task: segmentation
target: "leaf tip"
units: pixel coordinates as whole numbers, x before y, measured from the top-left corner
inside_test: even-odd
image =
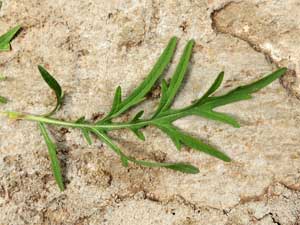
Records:
[[[171,41],[177,41],[178,40],[177,36],[172,36],[170,40]]]
[[[288,68],[287,67],[283,67],[278,70],[283,74],[281,76],[285,74],[287,72]]]
[[[231,162],[232,160],[229,156],[225,155],[226,156],[221,159],[226,162]]]
[[[47,70],[40,64],[37,66],[40,72]]]
[[[20,24],[17,25],[12,29],[16,31],[16,33],[20,31],[22,28]]]
[[[195,43],[195,39],[190,39],[189,42],[190,44],[194,45]]]
[[[180,163],[176,163],[174,164],[173,164],[166,166],[165,167],[170,169],[184,173],[191,174],[195,174],[199,173],[199,169],[196,167],[190,164]]]
[[[193,174],[198,174],[200,172],[199,168],[196,167],[192,165],[190,165],[190,169],[188,173]]]
[[[235,128],[240,128],[241,127],[239,123],[240,122],[237,122],[234,118],[230,124]]]
[[[241,127],[239,123],[235,123],[237,124],[233,124],[233,127],[238,128],[240,128]]]
[[[64,185],[59,185],[59,190],[62,192],[65,190]]]

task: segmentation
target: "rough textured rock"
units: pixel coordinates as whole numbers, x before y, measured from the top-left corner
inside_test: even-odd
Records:
[[[26,122],[13,122],[0,117],[0,225],[45,224],[83,225],[90,224],[145,224],[196,225],[203,224],[238,225],[251,224],[270,225],[274,224],[289,225],[300,224],[300,158],[299,45],[299,29],[300,5],[298,0],[275,1],[257,0],[250,1],[202,0],[131,1],[77,0],[4,0],[0,13],[0,34],[17,23],[23,25],[23,30],[12,43],[12,52],[0,53],[0,72],[8,77],[7,81],[0,83],[1,95],[10,97],[9,104],[1,106],[1,110],[15,110],[36,113],[46,112],[53,103],[53,95],[40,78],[36,66],[41,63],[56,76],[66,93],[65,103],[56,117],[67,119],[75,119],[83,115],[90,119],[101,116],[109,110],[115,86],[121,85],[125,95],[143,79],[171,36],[175,35],[180,38],[177,54],[166,76],[170,76],[187,39],[194,38],[196,43],[188,77],[175,103],[175,108],[187,104],[206,90],[220,71],[225,70],[225,81],[219,93],[223,92],[256,79],[280,66],[287,66],[290,70],[283,78],[256,94],[253,100],[234,104],[219,109],[237,117],[242,126],[236,129],[223,124],[192,117],[186,118],[175,123],[197,137],[204,139],[230,155],[235,160],[230,163],[225,163],[203,154],[188,150],[178,152],[167,137],[154,128],[146,128],[146,142],[140,142],[128,132],[123,131],[115,133],[125,151],[141,158],[174,161],[188,161],[200,167],[200,173],[196,175],[186,175],[163,169],[148,169],[133,165],[124,169],[115,155],[100,141],[88,147],[77,130],[51,128],[51,132],[56,139],[68,189],[60,194],[52,176],[46,148],[35,123]],[[143,107],[150,113],[158,100],[154,95]]]

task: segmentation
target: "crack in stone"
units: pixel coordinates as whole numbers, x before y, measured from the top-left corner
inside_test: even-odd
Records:
[[[286,182],[280,181],[278,183],[283,186],[287,189],[293,192],[299,192],[300,190],[300,184],[294,184],[290,185],[285,183]]]
[[[139,189],[141,190],[137,190],[133,193],[123,195],[119,194],[113,194],[109,200],[107,201],[113,203],[111,204],[107,204],[104,208],[108,207],[114,204],[114,203],[118,204],[125,201],[130,200],[148,200],[165,206],[170,204],[175,203],[186,206],[188,208],[189,208],[194,211],[199,213],[202,211],[217,211],[227,216],[227,213],[222,209],[216,207],[205,205],[206,206],[200,205],[198,205],[188,200],[181,195],[179,194],[173,195],[166,199],[161,199],[150,192],[144,189]]]
[[[190,209],[195,213],[208,212],[215,211],[229,219],[230,221],[232,210],[239,208],[241,206],[251,202],[268,202],[269,198],[279,196],[271,192],[271,188],[276,185],[281,185],[286,188],[292,192],[299,192],[299,190],[291,189],[287,187],[283,182],[279,181],[273,181],[265,188],[261,194],[252,196],[248,196],[246,200],[241,199],[238,203],[228,209],[220,208],[215,207],[207,205],[199,205],[187,199],[183,195],[177,194],[165,199],[162,199],[149,191],[142,188],[138,189],[131,193],[125,194],[112,194],[109,198],[105,199],[105,204],[104,204],[89,214],[85,215],[82,215],[76,219],[74,224],[82,224],[88,221],[92,217],[100,213],[104,213],[108,207],[114,207],[115,204],[119,204],[125,201],[135,200],[138,201],[148,200],[154,202],[163,206],[171,206],[172,204],[176,204],[184,206]],[[47,219],[45,214],[50,207],[58,201],[64,200],[68,196],[62,195],[64,196],[57,197],[53,199],[41,210],[43,221],[46,221]],[[257,221],[263,220],[265,217],[270,216],[274,224],[282,225],[275,216],[277,215],[271,211],[259,218],[253,217],[254,220]]]
[[[267,186],[267,187],[263,189],[262,193],[258,195],[248,196],[241,197],[239,203],[236,205],[242,205],[246,204],[250,202],[257,202],[262,201],[266,198],[265,197],[269,192],[269,190],[273,183]]]
[[[281,225],[281,223],[276,220],[272,212],[269,212],[267,213],[261,217],[259,218],[254,217],[255,221],[261,221],[267,217],[270,217],[273,223],[274,224]]]
[[[249,46],[251,48],[255,51],[261,54],[263,54],[267,62],[272,66],[278,68],[280,68],[280,62],[276,61],[271,55],[271,53],[267,51],[262,48],[256,43],[245,37],[243,37],[239,35],[229,31],[225,28],[223,28],[219,26],[217,18],[216,18],[219,13],[227,8],[233,4],[239,4],[244,2],[228,1],[230,2],[228,2],[213,10],[212,11],[210,15],[211,21],[211,26],[215,33],[218,34],[225,34],[242,41],[246,42]],[[279,79],[281,86],[286,90],[288,94],[295,97],[299,100],[300,100],[300,93],[299,93],[293,88],[297,82],[297,78],[296,71],[292,69],[288,68],[286,74]]]
[[[274,213],[269,213],[270,216],[274,224],[281,225],[281,223],[276,220],[273,214]]]
[[[267,187],[265,187],[262,193],[258,195],[249,196],[245,199],[242,198],[239,202],[232,207],[230,207],[226,212],[226,214],[229,218],[232,211],[232,210],[236,209],[240,206],[250,203],[255,202],[266,202],[266,205],[269,201],[269,200],[273,198],[278,196],[278,194],[273,193],[271,190],[271,188],[279,184],[280,185],[292,192],[300,193],[299,192],[300,189],[293,188],[295,187],[288,186],[283,182],[274,180],[274,181],[270,183]],[[281,225],[281,224],[274,216],[272,211],[271,211],[259,218],[254,217],[255,221],[259,221],[263,219],[268,216],[270,216],[275,225],[277,224]],[[296,216],[296,220],[298,221],[297,218]]]
[[[216,34],[220,33],[229,35],[237,39],[241,40],[245,42],[255,51],[259,53],[264,55],[267,62],[271,64],[272,65],[276,65],[274,66],[279,67],[277,64],[277,62],[271,57],[270,53],[261,48],[260,46],[248,39],[244,37],[242,37],[234,33],[232,33],[226,30],[227,29],[222,29],[218,24],[217,18],[216,18],[219,13],[227,8],[233,4],[238,4],[241,2],[229,1],[221,7],[218,8],[213,10],[210,15],[211,21],[211,25]]]

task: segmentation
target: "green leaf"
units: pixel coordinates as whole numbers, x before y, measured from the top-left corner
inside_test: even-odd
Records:
[[[92,142],[88,129],[84,128],[82,128],[80,129],[83,135],[83,136],[89,145],[93,144],[92,143]],[[87,121],[85,121],[85,117],[81,117],[75,122],[79,124],[83,124]]]
[[[93,128],[92,131],[98,138],[106,144],[114,151],[119,155],[122,162],[123,166],[127,167],[128,165],[128,160],[126,156],[120,149],[117,145],[114,144],[107,134],[104,134],[106,133],[97,129]]]
[[[198,110],[194,110],[193,113],[195,115],[201,116],[206,118],[218,121],[225,123],[226,123],[233,126],[234,127],[239,128],[240,126],[238,122],[232,117],[231,116],[224,113],[218,112],[213,111],[209,109],[200,110],[202,109]]]
[[[0,96],[0,103],[3,104],[7,103],[7,98],[3,97],[4,96]]]
[[[121,102],[121,95],[122,93],[121,88],[122,87],[118,86],[115,92],[114,98],[111,110],[107,117],[111,116],[113,113],[117,111]]]
[[[6,100],[8,99],[2,96],[0,96],[0,104],[4,104],[7,103],[8,100]],[[7,78],[1,74],[0,75],[0,81],[3,81]]]
[[[0,81],[3,81],[7,79],[7,77],[2,74],[0,74]]]
[[[199,172],[198,168],[195,167],[189,164],[179,163],[162,163],[146,161],[142,160],[138,160],[132,157],[127,156],[122,152],[118,146],[114,144],[108,136],[104,133],[96,129],[93,129],[93,131],[99,138],[101,140],[114,150],[121,158],[123,165],[127,167],[128,165],[128,161],[134,162],[134,163],[148,167],[163,167],[182,172],[194,174]]]
[[[143,114],[145,112],[142,110],[138,112],[131,121],[132,122],[138,122]]]
[[[180,135],[181,136],[180,141],[185,145],[193,149],[198,150],[215,157],[220,159],[226,162],[230,162],[232,160],[226,154],[219,151],[211,146],[208,145],[195,138],[178,131],[178,135]]]
[[[193,104],[182,109],[169,110],[161,114],[161,118],[155,120],[167,124],[172,122],[178,119],[191,115],[196,115],[229,124],[235,127],[240,127],[239,123],[232,117],[224,113],[217,112],[212,109],[224,105],[243,100],[247,100],[252,98],[251,94],[257,91],[266,86],[281,76],[286,72],[286,68],[282,68],[249,85],[241,86],[221,96],[210,96],[220,85],[222,81],[223,77],[223,73],[220,73],[216,80],[210,88],[204,95],[204,96],[195,102]]]
[[[198,100],[193,104],[196,105],[197,105],[201,103],[205,100],[219,88],[223,80],[224,76],[224,72],[221,72],[215,80],[214,82],[207,92]]]
[[[195,138],[184,133],[174,126],[170,124],[155,124],[155,125],[167,134],[173,139],[175,138],[180,141],[180,143],[184,144],[184,145],[193,149],[198,150],[215,157],[227,162],[231,161],[231,160],[227,155],[208,145]]]
[[[133,106],[139,103],[144,100],[145,95],[150,91],[158,79],[162,74],[167,67],[172,58],[173,55],[176,47],[177,39],[176,37],[172,37],[167,46],[161,55],[151,71],[147,77],[137,88],[133,90],[131,94],[120,103],[118,109],[111,117],[115,117],[121,114]]]
[[[180,87],[182,83],[187,70],[190,58],[192,54],[192,50],[194,45],[194,40],[190,40],[185,47],[184,51],[182,55],[179,63],[176,68],[175,72],[173,75],[169,85],[167,91],[165,90],[166,88],[166,83],[162,83],[162,88],[164,93],[163,97],[155,114],[154,113],[154,117],[160,113],[162,111],[169,109]]]
[[[162,106],[166,104],[168,96],[167,93],[168,89],[168,85],[165,79],[163,79],[161,83],[161,97],[158,109],[157,108],[157,113],[161,110],[159,109],[163,107]],[[155,118],[155,115],[154,116]]]
[[[53,172],[56,182],[58,185],[60,190],[63,191],[64,189],[63,179],[62,176],[59,162],[56,151],[56,146],[52,141],[49,136],[45,126],[43,123],[39,122],[39,126],[42,134],[44,138],[46,144],[48,148],[49,156],[50,156],[51,164]]]
[[[123,122],[114,122],[113,119],[145,99],[145,95],[149,92],[155,83],[167,67],[174,53],[176,45],[176,38],[172,38],[164,51],[146,79],[126,98],[122,100],[121,86],[116,89],[111,111],[105,118],[94,123],[88,123],[83,117],[76,121],[66,121],[48,117],[58,109],[62,101],[63,93],[60,86],[57,82],[43,67],[38,66],[42,76],[49,86],[54,90],[57,97],[57,104],[54,110],[45,116],[41,116],[16,112],[1,112],[12,119],[35,121],[39,123],[41,130],[47,144],[54,173],[57,182],[62,190],[64,189],[58,160],[56,154],[56,147],[49,137],[45,127],[44,123],[61,126],[81,129],[82,133],[89,144],[91,143],[90,134],[93,133],[119,156],[123,165],[127,167],[129,162],[148,167],[162,167],[186,173],[197,173],[200,171],[195,166],[183,163],[154,162],[150,161],[139,160],[124,154],[108,135],[109,131],[120,129],[128,129],[135,133],[142,140],[146,139],[140,129],[149,126],[155,126],[171,138],[178,150],[184,146],[200,151],[227,162],[231,160],[226,154],[188,134],[173,125],[173,122],[181,118],[193,115],[199,116],[229,124],[235,127],[239,127],[238,123],[231,115],[215,111],[215,108],[224,105],[252,98],[251,94],[258,91],[280,77],[286,72],[286,68],[282,68],[253,83],[239,87],[221,96],[214,96],[215,91],[220,87],[224,76],[223,72],[220,73],[211,86],[202,97],[189,106],[177,109],[171,108],[172,103],[178,92],[182,83],[187,70],[193,47],[195,41],[192,40],[187,43],[178,65],[169,84],[163,79],[161,83],[161,99],[157,110],[151,118],[142,118],[143,111],[138,112],[131,120]]]
[[[141,127],[137,128],[131,128],[131,130],[140,140],[145,141],[145,137],[143,133],[142,132],[141,130],[140,132],[140,128],[143,128]],[[131,121],[131,123],[136,123],[142,120],[140,119],[144,113],[144,111],[142,110],[140,111],[135,115]]]
[[[195,174],[199,173],[199,169],[196,167],[192,165],[188,164],[179,163],[176,163],[172,164],[164,166],[164,167],[174,170],[185,173],[194,174]]]
[[[49,116],[56,112],[61,106],[63,99],[63,92],[61,87],[57,81],[55,79],[45,68],[40,65],[39,64],[38,68],[42,77],[44,80],[48,85],[55,93],[57,101],[56,104],[55,108],[50,112],[46,114],[45,115],[45,116]]]
[[[145,141],[145,136],[144,135],[139,129],[131,128],[132,131],[140,140]]]
[[[178,137],[178,136],[174,129],[172,129],[169,125],[165,124],[167,125],[161,125],[164,123],[159,123],[157,126],[160,130],[167,134],[171,139],[178,151],[180,151],[182,146],[180,141],[180,137]]]
[[[224,95],[215,97],[212,97],[204,104],[212,108],[218,107],[224,105],[242,100],[246,100],[251,98],[251,94],[256,92],[268,85],[280,77],[285,73],[287,69],[285,68],[281,68],[274,72],[253,83],[249,84],[250,85],[241,86],[231,91]]]
[[[133,163],[134,162],[137,164],[148,167],[163,167],[177,171],[185,173],[194,174],[199,173],[199,169],[196,167],[192,165],[183,163],[163,163],[146,161],[142,160],[137,160],[132,158],[130,159]]]
[[[9,51],[10,49],[10,43],[14,37],[18,32],[21,28],[21,26],[19,25],[11,29],[6,33],[1,36],[0,37],[0,52],[3,51]]]

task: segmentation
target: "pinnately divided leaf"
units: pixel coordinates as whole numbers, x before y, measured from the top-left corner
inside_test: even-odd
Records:
[[[0,52],[3,51],[9,51],[10,49],[10,43],[14,37],[18,32],[21,28],[21,26],[19,25],[11,29],[6,33],[1,36],[0,37]]]
[[[63,93],[59,84],[43,67],[39,66],[40,73],[51,89],[53,89],[57,98],[57,103],[54,109],[49,114],[40,116],[30,114],[15,112],[3,112],[11,118],[22,120],[26,120],[38,122],[48,148],[55,178],[57,183],[62,191],[64,188],[62,178],[56,153],[56,147],[49,137],[44,124],[46,124],[80,129],[88,144],[92,144],[90,135],[94,135],[109,147],[119,156],[122,163],[126,168],[130,162],[143,166],[150,167],[161,167],[170,169],[181,172],[193,174],[199,172],[198,168],[187,163],[152,162],[152,161],[140,160],[125,154],[110,136],[109,132],[118,129],[127,129],[132,131],[141,141],[146,139],[141,129],[151,125],[158,128],[170,138],[178,150],[185,146],[204,153],[227,162],[231,160],[229,156],[210,145],[184,132],[172,123],[181,118],[194,115],[228,124],[236,128],[240,127],[238,121],[231,115],[215,111],[218,107],[243,100],[251,99],[253,94],[280,77],[286,72],[286,68],[282,68],[250,84],[238,87],[222,95],[216,96],[215,93],[220,86],[224,78],[224,72],[220,73],[206,93],[187,107],[177,109],[171,108],[174,98],[178,93],[188,68],[194,44],[194,40],[190,40],[186,45],[179,62],[169,84],[163,78],[161,82],[161,98],[157,108],[152,115],[145,118],[143,110],[139,112],[129,120],[124,122],[115,122],[114,119],[140,102],[144,100],[145,96],[151,89],[165,70],[170,62],[175,50],[177,40],[174,36],[169,42],[167,46],[149,74],[141,84],[135,89],[122,101],[122,96],[121,87],[117,87],[114,98],[111,110],[103,119],[96,122],[92,122],[88,121],[83,117],[74,122],[61,120],[49,117],[62,105]]]

